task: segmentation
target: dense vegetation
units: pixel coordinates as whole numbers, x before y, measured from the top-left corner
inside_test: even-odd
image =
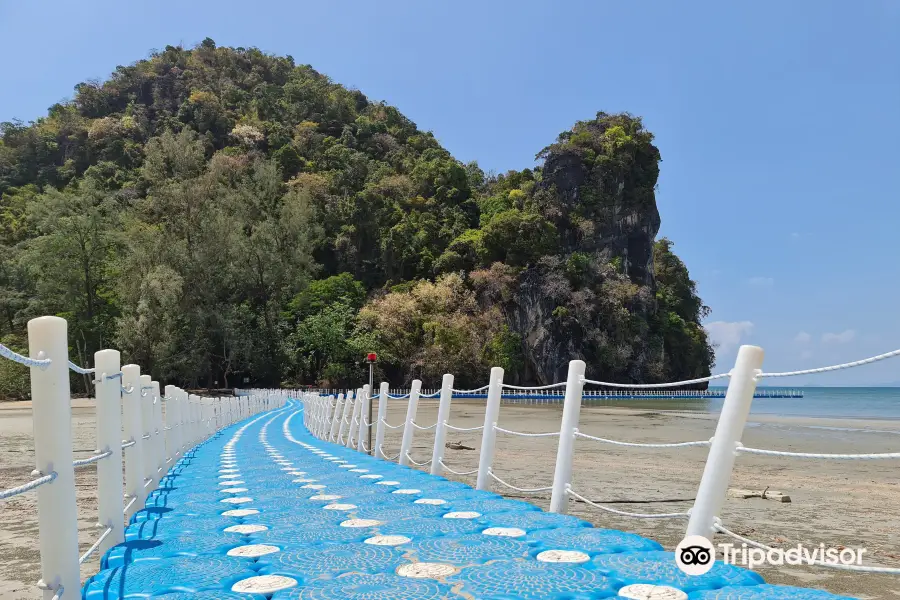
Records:
[[[660,156],[638,117],[604,114],[577,124],[539,154],[543,167],[487,177],[475,163],[462,164],[395,108],[334,83],[311,68],[252,49],[218,48],[209,39],[193,50],[170,47],[130,66],[117,68],[108,81],[77,84],[73,100],[55,105],[35,123],[8,122],[0,125],[0,341],[22,351],[26,320],[47,313],[68,318],[72,360],[89,365],[95,350],[113,346],[161,380],[191,386],[258,384],[352,384],[360,380],[363,352],[379,351],[383,374],[398,384],[420,376],[434,386],[442,372],[454,372],[461,386],[481,381],[492,364],[506,367],[509,381],[544,381],[561,373],[570,358],[585,358],[591,374],[617,380],[656,380],[707,375],[713,358],[700,320],[705,310],[685,267],[666,240],[654,241],[659,225],[654,195]],[[0,396],[18,396],[27,388],[27,371],[0,360]]]

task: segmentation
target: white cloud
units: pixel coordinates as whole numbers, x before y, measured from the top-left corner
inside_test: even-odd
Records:
[[[754,324],[749,321],[732,322],[718,321],[705,324],[705,329],[713,342],[718,344],[720,350],[727,350],[740,344],[742,338],[751,334]]]
[[[805,344],[811,342],[812,336],[805,332],[801,331],[795,336],[794,341],[801,344]]]
[[[794,232],[790,234],[790,237],[793,239],[799,239],[801,236],[801,234],[797,232]]]
[[[772,287],[775,282],[773,278],[769,277],[764,277],[756,276],[748,279],[748,283],[752,286],[759,287]]]
[[[822,343],[847,343],[853,340],[856,335],[856,331],[852,329],[849,329],[839,333],[826,333],[822,335]]]
[[[801,353],[800,358],[803,359],[808,359],[812,357],[813,355],[812,351],[808,350],[805,350]]]

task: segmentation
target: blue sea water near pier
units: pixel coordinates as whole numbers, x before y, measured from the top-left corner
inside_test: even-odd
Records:
[[[766,415],[788,417],[816,417],[834,419],[900,420],[900,387],[805,387],[800,389],[804,396],[797,398],[774,398],[758,397],[754,399],[751,409],[751,420],[753,415]],[[635,408],[648,408],[658,410],[687,410],[717,413],[721,410],[723,400],[718,398],[677,398],[658,400],[635,399],[593,400],[589,402],[591,406],[619,406]]]

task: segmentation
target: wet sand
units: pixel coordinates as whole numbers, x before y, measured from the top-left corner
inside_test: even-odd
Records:
[[[769,545],[788,547],[796,544],[865,547],[867,561],[900,568],[900,466],[897,461],[816,461],[744,455],[738,458],[732,482],[734,488],[778,490],[792,496],[792,504],[758,499],[728,499],[722,512],[723,523],[733,531]],[[648,450],[617,447],[581,439],[576,444],[573,490],[590,499],[632,512],[685,512],[690,508],[704,464],[706,448]],[[900,421],[754,417],[743,438],[745,446],[807,452],[887,452],[900,450]],[[706,440],[713,436],[716,416],[698,412],[665,412],[657,410],[584,406],[579,427],[584,433],[631,442],[665,442]],[[0,597],[4,600],[38,600],[39,560],[34,492],[5,501],[0,516]],[[768,582],[813,587],[865,599],[900,599],[900,576],[850,573],[817,567],[767,567],[759,570]],[[557,438],[521,438],[499,433],[493,470],[502,478],[517,487],[532,488],[550,486],[556,455]],[[30,403],[0,403],[0,490],[28,481],[34,465]],[[569,512],[600,526],[630,531],[651,537],[671,550],[682,538],[685,521],[637,520],[609,514],[574,501]],[[499,426],[523,432],[547,432],[559,429],[561,406],[503,405]],[[96,538],[96,478],[93,466],[76,471],[79,512],[80,551],[85,551]],[[95,420],[92,400],[73,401],[73,435],[77,458],[90,455],[95,447]],[[446,450],[445,462],[460,472],[476,468],[482,432],[448,432],[448,441],[460,442],[476,450]],[[454,401],[450,424],[472,428],[483,423],[483,402]],[[412,455],[418,462],[431,458],[433,431],[416,431]],[[428,426],[436,421],[437,402],[422,400],[416,422]],[[506,490],[496,483],[494,490],[548,507],[549,492],[527,494]],[[389,456],[398,453],[402,430],[386,430],[385,445]],[[406,403],[396,400],[388,411],[388,422],[395,425],[405,419]],[[99,556],[82,565],[83,579],[99,569]],[[450,476],[473,484],[476,478]],[[840,428],[869,429],[865,432],[845,431]],[[655,501],[648,503],[628,503],[636,500]]]

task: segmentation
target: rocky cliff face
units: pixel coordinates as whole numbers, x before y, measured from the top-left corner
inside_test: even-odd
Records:
[[[592,365],[607,365],[609,372],[593,375],[622,379],[643,380],[654,377],[653,343],[648,321],[656,311],[653,251],[661,220],[653,192],[658,174],[659,153],[639,121],[626,115],[611,116],[600,113],[595,120],[580,123],[539,155],[545,161],[532,197],[542,215],[556,226],[560,239],[560,254],[544,258],[521,275],[518,290],[507,313],[512,329],[522,335],[527,377],[543,383],[564,380],[569,360],[580,358]]]

